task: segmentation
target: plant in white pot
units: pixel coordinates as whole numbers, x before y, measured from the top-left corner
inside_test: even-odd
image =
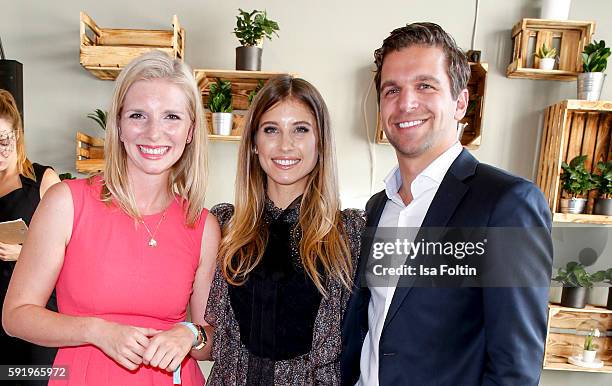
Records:
[[[233,122],[231,84],[229,81],[222,81],[218,78],[216,82],[210,85],[209,100],[209,108],[212,113],[212,118],[213,134],[220,135],[230,135],[231,133]]]
[[[586,155],[580,155],[571,160],[569,164],[562,162],[562,173],[560,177],[562,185],[562,189],[565,194],[561,199],[561,213],[579,214],[583,212],[587,201],[583,196],[594,188],[593,178],[590,172],[586,169],[585,165]]]
[[[253,10],[251,13],[238,8],[239,12],[233,34],[234,33],[242,46],[236,48],[236,70],[244,70],[257,71],[261,70],[261,62],[263,39],[267,37],[270,41],[274,33],[278,37],[279,26],[278,23],[267,18],[266,11]]]
[[[594,174],[593,177],[595,183],[595,187],[599,193],[599,196],[594,204],[593,214],[612,216],[612,161],[608,161],[606,162],[600,162],[596,165],[600,172],[599,174]]]
[[[582,356],[582,361],[587,363],[591,363],[595,361],[598,345],[594,343],[594,338],[600,338],[601,332],[597,329],[591,329],[585,337]]]
[[[578,99],[592,101],[599,100],[605,77],[604,73],[607,67],[607,61],[611,53],[610,48],[605,46],[605,40],[598,41],[600,42],[595,41],[585,46],[581,56],[583,63],[583,72],[578,74],[577,89],[578,87]]]
[[[548,47],[544,42],[538,50],[535,55],[539,59],[539,63],[538,68],[544,70],[553,70],[555,64],[557,52],[554,47]]]

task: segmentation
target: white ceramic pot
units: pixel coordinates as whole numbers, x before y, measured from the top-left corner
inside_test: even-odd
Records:
[[[546,70],[553,70],[555,63],[555,58],[541,58],[539,61],[539,69]]]
[[[220,135],[225,135],[229,136],[231,133],[233,122],[233,113],[213,113],[212,116],[213,134]]]
[[[543,19],[564,20],[568,20],[571,2],[571,0],[542,0],[541,17]]]
[[[582,361],[587,363],[591,363],[595,361],[597,351],[591,350],[583,350],[582,357]]]

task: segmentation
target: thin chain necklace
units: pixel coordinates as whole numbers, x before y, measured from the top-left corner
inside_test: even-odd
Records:
[[[154,231],[155,232],[151,232],[144,220],[145,219],[141,219],[140,221],[144,226],[146,230],[150,237],[148,244],[148,246],[153,248],[157,247],[158,244],[155,238],[155,234],[156,234],[161,224],[165,218],[169,205],[164,211]]]

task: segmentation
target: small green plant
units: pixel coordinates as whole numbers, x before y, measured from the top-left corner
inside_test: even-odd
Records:
[[[547,47],[546,43],[543,43],[542,45],[536,53],[535,56],[541,59],[546,58],[555,58],[557,54],[556,48],[552,47]]]
[[[600,170],[600,174],[594,174],[593,176],[595,187],[599,192],[601,198],[607,199],[612,198],[612,160],[605,162],[599,162],[596,167]]]
[[[211,112],[228,113],[232,113],[232,104],[231,83],[228,81],[221,81],[218,77],[216,83],[212,83],[210,86],[209,101],[209,108]]]
[[[93,120],[104,130],[106,129],[107,117],[108,113],[105,111],[100,109],[96,109],[93,113],[88,113],[87,117]]]
[[[58,175],[61,181],[66,180],[72,180],[77,178],[73,176],[72,175],[72,174],[68,172],[66,173],[62,173]]]
[[[251,105],[255,97],[259,91],[263,88],[264,84],[265,83],[261,80],[259,80],[257,85],[256,88],[249,93],[247,98],[248,100],[248,104]]]
[[[595,283],[603,281],[604,278],[603,271],[599,271],[593,274],[589,274],[585,269],[583,265],[577,262],[568,262],[565,269],[559,268],[557,276],[551,280],[561,283],[565,287],[577,287],[592,288]]]
[[[594,351],[598,349],[598,345],[594,344],[593,340],[595,337],[599,337],[601,334],[599,330],[597,329],[591,329],[587,334],[585,337],[584,348],[584,350],[590,351]]]
[[[570,195],[570,197],[575,197],[580,196],[593,189],[595,185],[591,173],[586,169],[585,165],[586,155],[580,155],[571,160],[569,165],[563,161],[562,166],[563,172],[560,177],[562,184],[562,189]]]
[[[236,16],[237,22],[233,32],[236,36],[242,46],[257,46],[262,42],[264,37],[271,40],[273,34],[278,35],[276,31],[279,31],[278,23],[267,18],[266,11],[253,10],[252,12],[247,12],[239,8],[239,15]]]
[[[598,42],[594,40],[593,42],[585,46],[583,51],[581,55],[583,63],[583,72],[604,72],[607,67],[607,61],[611,53],[610,48],[605,46],[605,42],[606,41],[602,40]]]
[[[605,271],[599,271],[594,274],[595,275],[597,275],[603,279],[601,280],[599,280],[604,282],[607,284],[612,285],[612,268],[610,268]]]

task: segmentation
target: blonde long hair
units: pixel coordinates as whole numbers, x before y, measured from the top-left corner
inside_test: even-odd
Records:
[[[0,118],[7,120],[12,125],[12,129],[15,137],[17,158],[17,169],[19,174],[36,182],[36,178],[31,161],[27,158],[25,150],[24,130],[23,128],[21,116],[13,96],[8,90],[0,89]]]
[[[126,66],[117,78],[107,122],[105,141],[105,166],[101,199],[108,203],[115,203],[131,217],[141,218],[127,174],[127,155],[120,138],[118,123],[126,94],[131,85],[140,80],[165,79],[179,86],[183,91],[188,102],[188,111],[193,127],[193,137],[191,142],[187,144],[181,157],[171,168],[167,189],[170,194],[177,193],[183,200],[187,225],[193,227],[204,207],[207,173],[207,133],[200,92],[189,67],[177,59],[173,59],[161,51],[153,51],[135,59]]]
[[[258,93],[247,115],[240,145],[235,190],[235,209],[233,217],[225,226],[219,253],[221,271],[228,282],[233,285],[243,285],[251,271],[261,262],[268,239],[268,232],[263,219],[265,201],[266,175],[259,162],[254,150],[255,137],[262,115],[276,104],[288,100],[295,100],[306,106],[316,119],[318,160],[308,179],[301,201],[299,221],[302,236],[299,242],[300,258],[306,272],[321,293],[327,297],[324,278],[335,279],[348,289],[352,284],[352,267],[350,251],[342,224],[338,189],[335,154],[328,110],[322,97],[314,87],[305,80],[288,76],[280,76],[270,80]]]

